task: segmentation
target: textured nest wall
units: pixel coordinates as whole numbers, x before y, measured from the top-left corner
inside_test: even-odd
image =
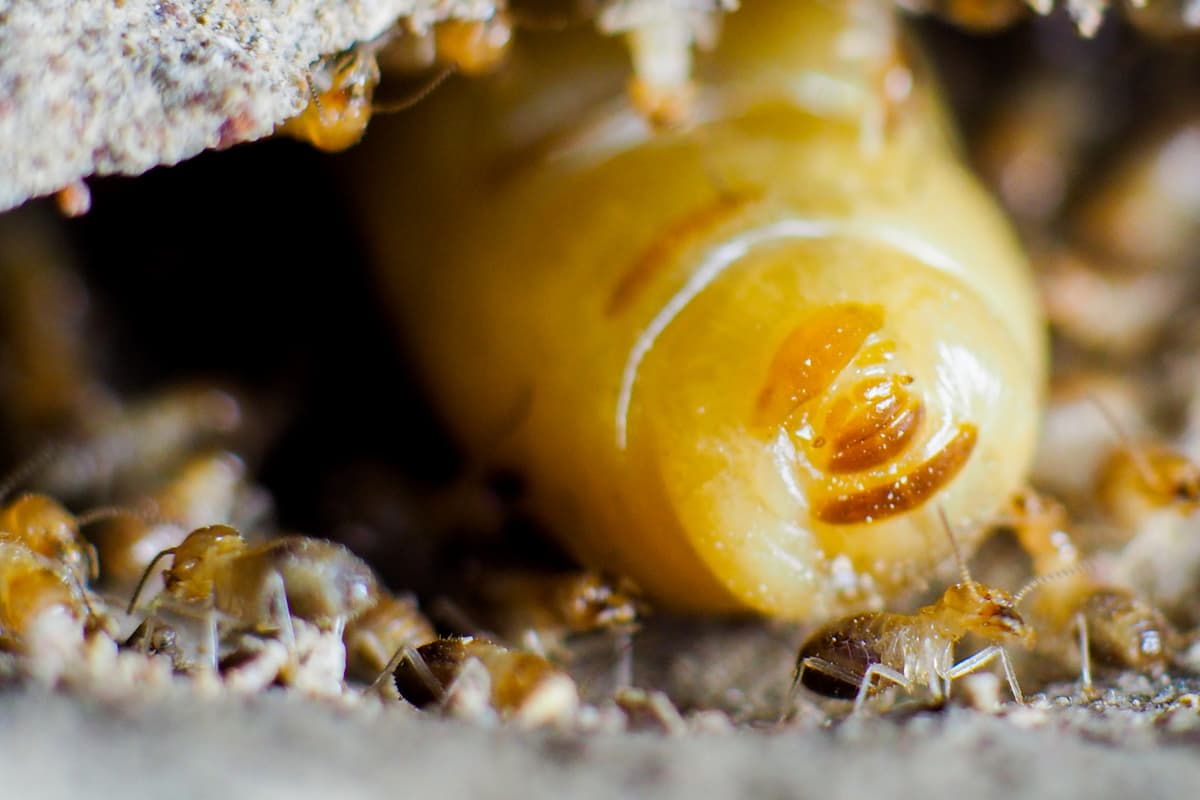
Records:
[[[32,197],[51,193],[91,174],[138,174],[160,164],[173,164],[203,151],[262,138],[308,103],[306,71],[320,57],[376,37],[403,19],[418,30],[448,17],[478,19],[495,11],[491,0],[295,0],[185,0],[162,2],[147,0],[3,0],[0,9],[0,211]]]

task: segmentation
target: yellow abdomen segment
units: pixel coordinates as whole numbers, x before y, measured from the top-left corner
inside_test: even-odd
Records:
[[[620,101],[529,135],[540,101],[564,80],[560,66],[547,78],[518,53],[507,83],[434,98],[392,152],[368,148],[371,169],[387,176],[371,208],[386,282],[408,339],[448,420],[467,444],[528,474],[534,502],[556,535],[585,563],[629,575],[659,604],[695,611],[753,610],[791,618],[822,618],[878,604],[919,584],[950,555],[936,509],[944,509],[966,549],[975,543],[971,524],[987,518],[1021,483],[1031,458],[1045,368],[1041,324],[1026,265],[997,209],[956,160],[927,93],[919,93],[871,146],[864,145],[865,105],[818,109],[787,87],[800,86],[833,50],[826,39],[849,24],[835,4],[796,2],[735,14],[701,99],[702,117],[689,131],[653,136]],[[774,7],[784,21],[807,20],[796,40],[799,64],[746,57],[748,36],[770,28],[771,52],[785,37],[769,19]],[[867,78],[836,66],[830,78],[870,95]],[[525,78],[541,88],[515,91],[512,82]]]

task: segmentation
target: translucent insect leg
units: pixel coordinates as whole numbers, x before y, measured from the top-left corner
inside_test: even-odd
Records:
[[[406,661],[411,663],[419,678],[434,695],[439,698],[439,702],[445,698],[446,690],[430,669],[425,660],[414,646],[406,644],[399,648],[369,688],[372,692],[377,691],[390,676]]]
[[[950,668],[944,675],[949,687],[949,682],[979,669],[988,664],[996,658],[1000,659],[1006,678],[1015,701],[1020,704],[1024,704],[1024,699],[1015,675],[1011,662],[1004,648],[998,645],[992,645],[962,660]]]
[[[853,712],[856,714],[860,712],[870,692],[872,680],[876,675],[889,680],[907,690],[911,690],[912,684],[902,673],[888,666],[877,663],[869,666],[863,676],[858,693],[855,700]]]
[[[294,654],[296,647],[296,637],[289,606],[287,601],[286,588],[282,576],[277,572],[273,572],[271,579],[272,586],[271,599],[271,611],[272,621],[278,627],[289,653]]]
[[[1090,643],[1086,615],[1081,611],[1076,613],[1075,619],[1078,635],[1078,641],[1080,664],[1080,679],[1082,690],[1085,695],[1091,695],[1094,690],[1092,672],[1090,660]]]

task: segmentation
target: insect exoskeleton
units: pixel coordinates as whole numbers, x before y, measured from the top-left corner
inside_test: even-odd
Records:
[[[950,555],[933,508],[941,505],[969,548],[980,539],[976,522],[996,510],[1021,483],[1031,460],[1045,367],[1043,332],[1026,263],[996,207],[952,154],[933,95],[921,85],[879,130],[878,63],[838,56],[854,20],[840,3],[756,2],[730,17],[715,59],[701,70],[700,115],[691,129],[657,136],[620,95],[621,55],[608,49],[614,81],[587,54],[606,43],[570,44],[575,72],[543,46],[549,66],[518,47],[503,84],[480,82],[429,99],[385,150],[368,146],[365,159],[379,193],[370,207],[385,279],[413,347],[447,417],[465,441],[528,473],[533,503],[573,553],[587,565],[632,578],[653,602],[690,611],[754,610],[784,617],[819,619],[875,606],[920,584]],[[565,107],[585,96],[610,98],[582,113]]]
[[[532,727],[569,721],[579,705],[578,688],[567,674],[539,655],[505,648],[484,639],[472,637],[446,637],[398,655],[389,666],[392,679],[400,696],[417,707],[440,706],[448,713],[481,721],[493,715],[506,722],[522,727]]]
[[[363,137],[372,112],[372,96],[381,76],[372,44],[362,44],[321,60],[308,73],[307,84],[310,100],[303,110],[279,127],[278,133],[305,141],[320,150],[328,152],[338,152],[354,145]]]
[[[1034,642],[1034,632],[1017,610],[1015,599],[1007,593],[968,579],[950,586],[938,601],[910,615],[883,612],[868,612],[831,623],[810,636],[797,655],[795,683],[825,696],[855,700],[855,711],[860,710],[868,697],[888,685],[897,685],[909,691],[925,687],[936,700],[949,696],[952,681],[999,659],[1016,702],[1024,700],[1004,645],[1016,643],[1029,648]],[[954,657],[954,645],[970,633],[989,643],[982,650],[957,662]]]
[[[1041,585],[1031,601],[1028,616],[1039,632],[1039,640],[1060,652],[1073,650],[1079,662],[1081,685],[1086,692],[1092,688],[1093,664],[1158,673],[1167,663],[1172,631],[1160,612],[1128,588],[1110,584],[1092,574],[1083,561],[1068,529],[1069,520],[1065,507],[1050,498],[1026,490],[1015,496],[1011,504],[1009,520],[1021,546],[1030,556]]]
[[[127,592],[131,590],[155,556],[164,550],[179,544],[189,532],[205,524],[232,523],[240,513],[239,505],[247,488],[244,481],[245,468],[241,459],[230,452],[217,451],[194,456],[182,464],[165,482],[143,498],[149,505],[147,514],[124,513],[97,525],[91,536],[100,555],[103,582],[107,588]]]
[[[506,642],[518,643],[526,649],[551,658],[569,658],[567,639],[573,635],[607,630],[615,633],[632,632],[639,613],[639,591],[627,581],[612,581],[592,571],[553,572],[492,567],[472,577],[470,615]]]
[[[0,540],[0,647],[33,654],[38,647],[30,641],[39,641],[41,634],[48,634],[68,644],[80,643],[86,626],[96,622],[84,587],[59,564],[18,541]]]
[[[285,536],[257,545],[249,545],[239,531],[223,524],[194,530],[176,547],[165,550],[151,563],[130,602],[130,614],[136,607],[141,588],[160,557],[172,555],[172,564],[163,572],[164,588],[151,604],[152,616],[162,608],[203,617],[208,627],[206,644],[210,660],[216,660],[220,622],[236,630],[281,634],[289,643],[294,640],[290,623],[293,615],[340,636],[345,623],[369,608],[375,599],[378,584],[372,570],[345,547],[331,542],[300,536]]]
[[[302,111],[279,127],[277,132],[304,141],[325,152],[339,152],[357,144],[361,139],[373,114],[404,110],[434,88],[452,71],[472,76],[485,75],[503,64],[513,32],[512,20],[506,10],[498,8],[489,18],[478,20],[446,20],[424,34],[387,32],[375,40],[358,44],[342,52],[320,59],[309,72],[306,80],[309,102]],[[374,104],[373,95],[381,77],[378,55],[385,47],[389,51],[381,56],[391,65],[401,65],[405,72],[441,67],[430,84],[405,101],[381,106]]]
[[[346,625],[344,636],[348,676],[366,681],[376,678],[384,669],[393,654],[406,647],[419,647],[436,639],[437,635],[432,625],[421,612],[415,599],[407,596],[395,596],[380,592],[374,605]]]
[[[80,533],[78,519],[56,500],[45,495],[28,493],[0,506],[0,541],[13,541],[21,543],[35,553],[65,568],[80,587],[96,577],[99,565],[95,549]]]

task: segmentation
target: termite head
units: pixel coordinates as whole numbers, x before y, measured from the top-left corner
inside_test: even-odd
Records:
[[[1014,597],[1005,591],[988,587],[973,581],[963,581],[950,586],[941,599],[934,607],[952,625],[991,641],[1000,642],[1013,641],[1031,648],[1035,640],[1034,631],[1017,609]]]
[[[166,552],[173,553],[173,564],[164,577],[165,587],[168,592],[184,592],[198,600],[206,600],[211,596],[213,588],[213,573],[217,563],[246,549],[246,542],[241,533],[232,527],[224,525],[215,525],[195,530],[189,534],[178,547]],[[154,568],[152,563],[148,570]]]
[[[81,537],[77,518],[54,499],[40,494],[26,494],[13,501],[0,510],[0,539],[15,539],[24,543],[33,551],[65,566],[82,583],[96,576],[98,566],[93,547]]]
[[[637,588],[632,582],[625,580],[615,583],[604,579],[599,573],[588,571],[581,575],[569,593],[566,611],[572,629],[583,630],[630,625],[636,620],[641,605]]]
[[[433,32],[437,57],[441,63],[451,65],[464,74],[471,76],[480,76],[494,71],[506,60],[513,35],[513,21],[508,12],[499,8],[491,17],[483,20],[447,20],[437,25]]]
[[[1173,505],[1183,510],[1194,510],[1200,502],[1200,468],[1185,456],[1165,448],[1152,448],[1144,456],[1150,471],[1142,477],[1148,494],[1156,501],[1164,505]]]

